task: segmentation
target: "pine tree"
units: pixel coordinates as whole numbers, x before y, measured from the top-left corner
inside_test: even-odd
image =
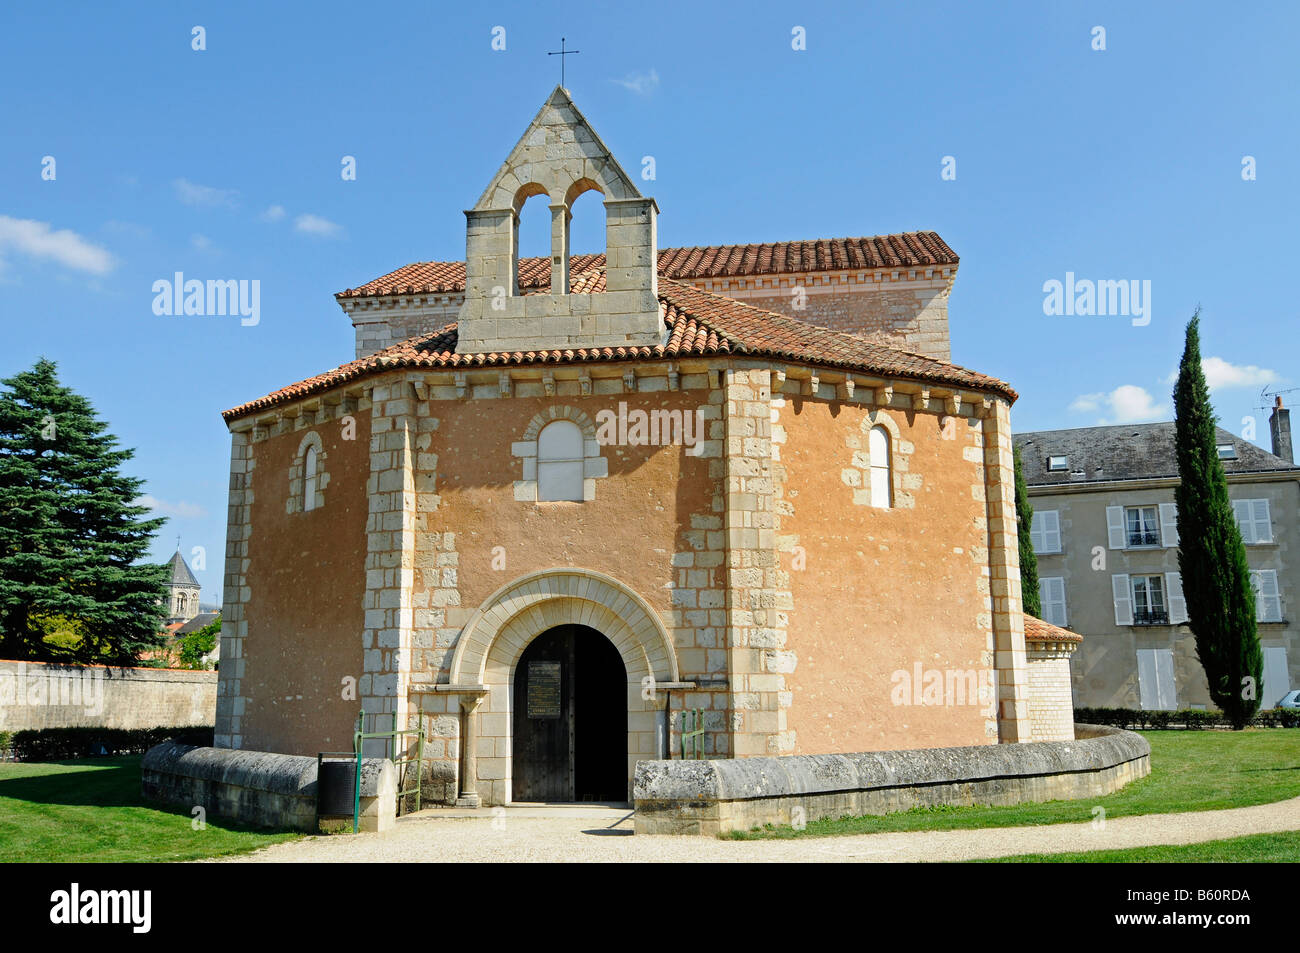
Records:
[[[134,452],[120,448],[88,401],[58,382],[55,363],[41,358],[32,369],[0,382],[0,575],[0,657],[128,664],[142,651],[162,644],[161,628],[165,619],[166,566],[137,563],[147,554],[153,536],[166,520],[146,517],[149,508],[134,504],[144,483],[119,472]],[[52,620],[62,620],[57,628],[76,633],[75,639],[47,639]]]
[[[1175,491],[1179,541],[1178,560],[1190,627],[1194,634],[1198,657],[1208,677],[1210,697],[1236,729],[1242,729],[1255,714],[1262,685],[1262,655],[1257,634],[1255,594],[1251,584],[1245,547],[1230,505],[1226,476],[1217,451],[1216,419],[1211,406],[1200,354],[1198,309],[1187,326],[1185,346],[1173,395],[1175,406],[1175,445],[1180,482]]]
[[[1027,485],[1024,478],[1020,450],[1017,445],[1013,448],[1015,493],[1015,502],[1017,514],[1020,568],[1023,611],[1038,618],[1042,618],[1041,595],[1039,588],[1038,567],[1031,535],[1033,510],[1028,498]]]

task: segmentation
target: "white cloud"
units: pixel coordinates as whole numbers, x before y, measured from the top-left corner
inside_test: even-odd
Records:
[[[343,234],[344,229],[339,225],[323,218],[312,214],[302,214],[295,219],[294,226],[296,231],[318,237],[330,238],[339,237]]]
[[[1100,407],[1101,403],[1106,397],[1105,393],[1098,392],[1089,394],[1081,395],[1074,400],[1070,405],[1069,409],[1074,412],[1096,412]]]
[[[1280,375],[1275,371],[1255,365],[1235,365],[1217,356],[1202,358],[1202,367],[1209,389],[1260,388],[1281,381]],[[1171,385],[1177,382],[1178,372],[1176,368],[1165,378],[1164,383]]]
[[[136,500],[137,505],[146,506],[158,513],[163,515],[184,518],[200,518],[207,515],[206,510],[200,505],[183,501],[171,502],[161,500],[146,494]]]
[[[214,246],[210,238],[201,234],[195,234],[191,236],[191,244],[194,249],[201,251],[208,251],[213,250]]]
[[[277,222],[283,219],[286,215],[286,211],[283,206],[276,204],[268,207],[260,216],[263,221],[272,222]]]
[[[216,207],[221,206],[232,207],[236,205],[237,190],[225,190],[193,183],[183,178],[178,178],[172,183],[179,200],[185,204],[200,207]]]
[[[0,215],[0,255],[7,251],[14,251],[36,259],[53,261],[70,268],[100,275],[107,274],[117,264],[112,255],[105,249],[88,241],[73,231],[65,229],[53,231],[49,223]]]
[[[1080,395],[1070,405],[1070,410],[1077,413],[1094,413],[1103,411],[1107,414],[1096,422],[1100,425],[1145,422],[1167,419],[1172,413],[1167,404],[1157,404],[1153,396],[1143,388],[1136,385],[1122,385],[1109,393],[1101,392]]]
[[[1210,389],[1245,388],[1261,388],[1279,380],[1279,375],[1274,371],[1253,365],[1234,365],[1218,357],[1209,357],[1202,360],[1202,366]]]
[[[656,69],[652,68],[646,73],[631,73],[622,79],[616,79],[612,81],[638,95],[648,95],[659,87],[659,78]]]

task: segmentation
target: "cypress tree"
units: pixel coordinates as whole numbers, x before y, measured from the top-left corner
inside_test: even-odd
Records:
[[[134,454],[122,448],[87,400],[58,382],[55,363],[41,358],[32,369],[0,382],[0,577],[0,658],[129,664],[142,651],[163,644],[161,629],[165,619],[166,566],[140,564],[164,518],[147,518],[148,507],[135,505],[144,481],[124,475],[120,469]],[[46,638],[52,630],[74,633],[71,639]]]
[[[1216,424],[1199,351],[1199,307],[1187,326],[1185,346],[1173,395],[1175,407],[1175,445],[1180,481],[1175,491],[1179,538],[1178,560],[1190,627],[1194,634],[1198,657],[1206,673],[1211,697],[1236,730],[1244,727],[1255,714],[1262,685],[1262,655],[1257,634],[1255,593],[1251,584],[1245,547],[1231,509],[1225,472],[1217,451]]]
[[[1014,446],[1013,451],[1014,465],[1015,499],[1018,527],[1018,538],[1023,612],[1042,619],[1041,595],[1039,590],[1038,567],[1031,536],[1033,509],[1029,502],[1019,446]]]

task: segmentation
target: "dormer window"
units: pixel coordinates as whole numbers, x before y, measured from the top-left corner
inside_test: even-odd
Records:
[[[1048,468],[1049,471],[1066,471],[1068,468],[1068,456],[1060,455],[1062,456],[1050,456],[1047,458]]]

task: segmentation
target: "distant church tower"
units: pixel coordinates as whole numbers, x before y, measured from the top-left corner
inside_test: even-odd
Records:
[[[169,562],[170,574],[169,582],[168,623],[185,622],[193,618],[199,613],[200,586],[178,549]]]

